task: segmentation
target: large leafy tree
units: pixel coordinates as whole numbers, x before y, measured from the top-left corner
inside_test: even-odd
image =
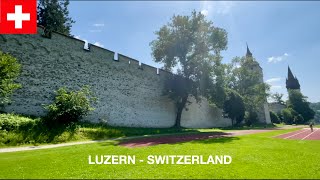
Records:
[[[151,42],[152,54],[155,62],[163,63],[165,70],[172,72],[176,70],[178,76],[168,77],[167,82],[166,94],[174,100],[176,104],[177,113],[175,126],[180,128],[180,121],[182,112],[188,102],[188,97],[192,96],[199,100],[199,94],[205,95],[208,91],[210,79],[210,73],[212,70],[213,61],[214,57],[219,55],[220,51],[227,49],[227,34],[224,29],[213,26],[212,22],[205,19],[205,16],[198,12],[194,11],[189,16],[174,15],[169,23],[161,27],[159,31],[156,32],[157,39]]]
[[[227,84],[228,80],[226,79],[228,78],[227,73],[229,69],[229,65],[221,63],[222,58],[220,55],[216,55],[218,56],[213,57],[213,64],[211,67],[211,72],[209,75],[209,81],[207,82],[208,86],[207,85],[208,89],[207,88],[208,93],[206,93],[208,99],[219,108],[223,109],[224,108],[224,104],[228,95],[227,93],[228,89]]]
[[[54,0],[39,0],[38,5],[38,9],[37,13],[38,19],[38,24],[43,26],[49,31],[56,31],[65,34],[70,35],[70,31],[73,23],[75,23],[75,21],[70,17],[69,16],[68,6],[69,4],[69,0],[60,0],[62,1]]]
[[[233,89],[240,94],[244,101],[246,112],[247,110],[248,124],[254,123],[257,119],[257,115],[262,105],[266,102],[266,98],[270,95],[268,94],[269,90],[269,85],[262,81],[262,77],[258,70],[259,66],[256,60],[252,57],[235,57],[232,61],[230,69],[227,80],[227,86],[231,89]]]
[[[21,85],[17,83],[15,83],[16,78],[19,76],[21,70],[21,66],[18,62],[17,59],[8,54],[4,53],[0,51],[0,107],[2,107],[6,104],[10,102],[10,97],[13,93],[14,91],[15,90],[21,87]]]
[[[245,114],[245,106],[242,98],[240,94],[233,90],[227,90],[226,93],[226,99],[224,102],[224,104],[223,109],[226,114],[232,121],[232,125],[238,124],[242,122],[244,118]]]
[[[314,118],[315,114],[315,113],[309,106],[310,103],[307,101],[307,97],[302,94],[299,90],[290,90],[288,91],[289,99],[287,103],[287,106],[292,109],[303,117],[304,121],[305,122],[310,120]]]

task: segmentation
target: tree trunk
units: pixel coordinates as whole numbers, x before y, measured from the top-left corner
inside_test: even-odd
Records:
[[[180,103],[177,103],[177,110],[176,119],[174,127],[179,128],[181,128],[181,118],[182,112],[185,107],[188,97],[188,95],[184,97],[183,97]]]

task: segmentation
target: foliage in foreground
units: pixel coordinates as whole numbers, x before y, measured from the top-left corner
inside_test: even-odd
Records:
[[[18,62],[17,59],[10,55],[2,52],[0,50],[0,106],[2,106],[2,107],[8,103],[10,103],[10,97],[16,89],[20,88],[22,86],[19,84],[14,82],[17,78],[19,75],[21,70],[21,66]]]

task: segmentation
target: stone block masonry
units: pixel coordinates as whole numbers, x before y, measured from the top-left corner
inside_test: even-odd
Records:
[[[171,75],[169,73],[144,64],[139,65],[139,61],[118,53],[118,60],[114,60],[115,52],[104,49],[94,45],[90,45],[90,50],[84,50],[84,46],[85,42],[68,36],[57,33],[52,33],[52,39],[42,37],[43,30],[42,27],[38,27],[39,34],[33,35],[0,35],[0,50],[10,54],[17,58],[22,65],[22,71],[20,76],[17,81],[22,84],[22,88],[16,91],[13,96],[13,100],[12,104],[6,107],[5,111],[29,115],[42,116],[46,113],[43,107],[44,104],[50,104],[54,96],[54,91],[61,87],[66,87],[69,89],[78,90],[84,85],[89,85],[99,100],[95,106],[95,110],[85,119],[94,122],[102,120],[114,126],[139,127],[171,127],[175,124],[176,111],[174,102],[162,95],[164,82],[166,76]],[[193,103],[188,110],[183,112],[181,123],[186,127],[199,127],[203,128],[220,126],[219,127],[232,125],[230,119],[221,119],[222,115],[220,110],[209,107],[205,100],[198,104]],[[201,117],[198,122],[197,117]]]

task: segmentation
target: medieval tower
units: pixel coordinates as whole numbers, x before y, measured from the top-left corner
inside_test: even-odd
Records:
[[[253,61],[248,68],[253,71],[257,73],[259,77],[259,82],[263,83],[263,72],[261,67],[257,61],[255,60],[254,59],[252,54],[247,43],[247,48],[246,57],[247,59]],[[260,106],[260,110],[258,113],[258,120],[260,123],[264,123],[269,124],[271,123],[271,121],[268,104],[267,99],[264,100],[266,101],[262,104],[257,106]]]

